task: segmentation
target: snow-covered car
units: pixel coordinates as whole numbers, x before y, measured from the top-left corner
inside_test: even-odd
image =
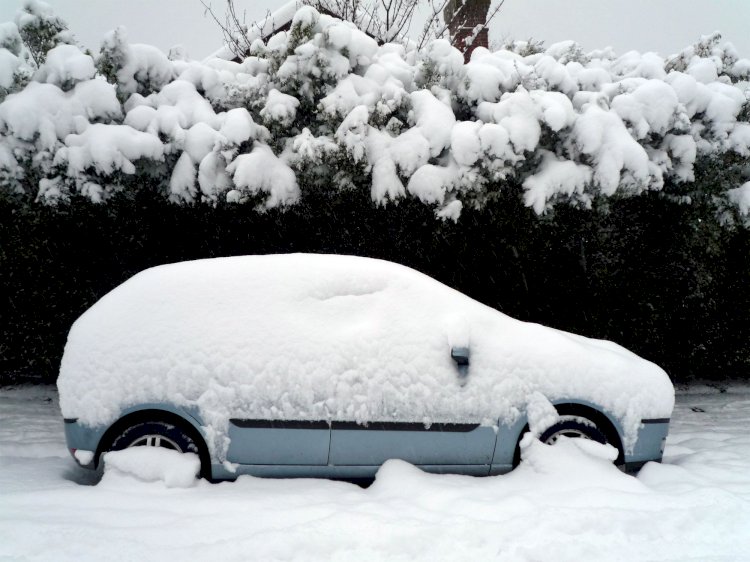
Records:
[[[63,356],[58,384],[68,446],[81,466],[97,467],[104,452],[140,445],[160,446],[200,455],[203,476],[221,480],[245,473],[261,476],[371,477],[385,460],[398,457],[428,471],[484,475],[508,472],[519,462],[521,437],[530,430],[549,444],[561,435],[583,437],[610,444],[617,452],[615,462],[631,470],[661,458],[674,402],[674,389],[665,371],[612,342],[590,339],[511,318],[411,269],[391,262],[351,256],[292,254],[209,259],[155,267],[139,273],[103,297],[73,324]]]

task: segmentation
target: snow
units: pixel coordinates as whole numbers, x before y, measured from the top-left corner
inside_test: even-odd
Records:
[[[501,125],[508,131],[510,140],[516,152],[520,153],[534,151],[538,146],[542,132],[540,120],[542,116],[542,109],[537,102],[539,96],[529,92],[522,87],[511,93],[503,94],[501,101],[495,104],[484,104],[482,110],[488,113],[488,120]],[[563,123],[553,117],[559,128]]]
[[[650,134],[664,135],[669,130],[674,127],[675,117],[680,110],[678,97],[674,90],[667,84],[659,80],[648,80],[639,85],[631,92],[618,95],[611,101],[611,107],[622,119],[630,124],[636,139],[641,139]]]
[[[12,54],[17,56],[21,54],[22,48],[22,40],[20,36],[18,28],[14,22],[5,22],[0,24],[0,47],[8,51]]]
[[[193,200],[195,193],[196,176],[197,172],[194,164],[188,152],[183,152],[176,164],[170,180],[170,193],[178,200],[183,200],[188,201]]]
[[[94,78],[96,71],[92,57],[81,52],[75,45],[60,45],[48,51],[45,63],[39,69],[35,78],[39,81],[55,84],[65,90],[69,89],[74,84]]]
[[[244,108],[236,108],[219,115],[223,121],[219,130],[219,134],[223,136],[228,142],[221,144],[238,145],[252,138],[265,138],[265,130],[255,124],[249,112]]]
[[[451,140],[450,144],[452,154],[457,163],[461,165],[470,166],[476,162],[480,157],[481,153],[481,142],[479,136],[479,131],[482,125],[482,122],[461,122],[451,129]]]
[[[515,157],[510,141],[509,135],[507,129],[501,125],[490,123],[486,123],[480,129],[479,134],[483,151],[493,160],[503,162],[504,160],[513,161]]]
[[[461,212],[463,204],[460,200],[452,200],[446,204],[436,213],[438,218],[444,220],[451,220],[457,222]]]
[[[664,149],[668,150],[671,155],[671,160],[673,168],[673,173],[682,181],[688,182],[694,180],[693,165],[695,162],[697,154],[697,146],[692,136],[688,135],[667,135],[664,140]]]
[[[371,194],[372,198],[375,202],[384,203],[389,200],[393,200],[397,199],[403,195],[405,190],[403,184],[398,176],[396,166],[394,160],[383,152],[388,139],[387,135],[371,130],[369,149],[369,154],[374,152],[378,155],[370,158],[372,162],[372,183]]]
[[[37,140],[43,149],[55,149],[67,135],[78,132],[78,125],[85,127],[89,120],[108,120],[122,116],[113,87],[101,78],[79,83],[69,92],[64,92],[52,84],[44,84],[33,82],[20,94],[10,94],[0,106],[0,126],[19,138],[28,141]]]
[[[179,405],[197,407],[213,438],[209,446],[216,459],[223,460],[229,418],[308,419],[363,421],[479,422],[491,426],[501,420],[512,423],[534,390],[552,400],[575,398],[589,401],[609,410],[623,424],[625,450],[632,448],[642,418],[670,417],[674,390],[665,372],[612,342],[589,339],[509,318],[415,271],[395,263],[351,256],[290,254],[200,260],[157,267],[138,274],[102,298],[74,323],[67,341],[58,382],[63,414],[87,425],[110,424],[122,409],[138,403],[170,401]],[[279,197],[279,181],[270,182],[276,165],[269,149],[236,159],[235,182],[262,190],[271,189],[270,197]],[[466,385],[461,386],[449,351],[453,341],[469,342],[472,358]]]
[[[344,115],[349,114],[355,107],[360,106],[366,107],[371,105],[374,106],[377,100],[378,87],[374,80],[369,77],[362,77],[355,75],[351,75],[339,82],[332,92],[322,99],[320,104],[324,112],[330,115],[334,115],[339,112]]]
[[[587,166],[568,160],[562,160],[556,157],[553,153],[545,151],[542,155],[543,161],[538,172],[534,175],[527,178],[523,185],[525,190],[524,197],[525,204],[533,209],[536,213],[541,214],[548,208],[556,195],[566,195],[571,199],[575,195],[585,207],[590,206],[590,197],[585,194],[584,189],[592,183],[592,170]]]
[[[7,49],[0,48],[0,88],[10,88],[14,81],[14,76],[16,71],[21,64],[21,60],[15,55]]]
[[[265,106],[261,111],[261,115],[264,119],[277,122],[282,126],[289,127],[295,119],[297,109],[299,105],[299,100],[292,96],[280,92],[276,88],[269,91]]]
[[[15,16],[15,23],[20,31],[22,31],[27,28],[32,31],[40,27],[46,30],[47,40],[55,38],[58,42],[70,44],[75,42],[72,34],[66,29],[66,25],[63,20],[53,13],[51,6],[46,3],[39,0],[25,0],[21,9],[17,10]],[[50,37],[50,31],[58,30],[54,36]]]
[[[294,14],[292,17],[292,26],[298,26],[311,28],[317,24],[320,16],[317,10],[311,6],[291,6],[287,9],[293,10]],[[346,44],[346,42],[342,42],[342,46]]]
[[[740,213],[746,215],[750,214],[750,180],[738,188],[729,191],[728,193],[731,201],[737,205]]]
[[[430,156],[430,143],[421,132],[414,127],[402,133],[397,137],[393,138],[389,138],[389,156],[393,159],[401,173],[406,176],[413,176],[416,170],[426,165]]]
[[[161,88],[174,78],[174,73],[173,66],[166,55],[159,49],[150,45],[140,44],[131,44],[129,54],[130,64],[123,69],[129,79],[132,71],[132,79],[142,84],[147,83],[157,90]]]
[[[304,128],[301,133],[294,138],[292,145],[294,154],[302,162],[314,162],[318,159],[324,158],[330,153],[334,152],[339,149],[335,142],[329,137],[325,136],[315,137],[308,128]]]
[[[206,155],[212,152],[217,143],[222,137],[217,131],[207,124],[203,122],[198,122],[191,127],[185,132],[184,139],[184,150],[190,157],[194,161],[200,162]]]
[[[253,44],[256,40],[267,38],[273,35],[276,29],[282,27],[292,20],[296,12],[303,4],[301,0],[290,0],[279,8],[272,12],[264,19],[249,26],[247,33],[247,44]],[[213,54],[211,58],[215,57],[228,60],[234,58],[235,55],[229,47],[226,45]]]
[[[93,124],[80,134],[70,134],[65,139],[65,147],[60,149],[56,158],[67,163],[69,176],[74,176],[93,166],[100,174],[109,175],[118,170],[126,174],[136,173],[133,161],[143,157],[158,160],[163,159],[163,146],[157,138],[124,125]]]
[[[472,56],[472,60],[466,67],[466,71],[468,86],[464,94],[473,101],[479,102],[486,101],[493,102],[498,100],[501,95],[501,89],[508,90],[513,86],[514,76],[512,64],[508,63],[506,68],[498,68],[496,65],[486,64],[492,59],[486,60],[479,58],[476,54]],[[497,61],[501,63],[506,61]]]
[[[90,464],[94,459],[95,454],[94,451],[90,451],[81,449],[77,449],[73,455],[78,462],[85,466]]]
[[[620,473],[606,461],[607,449],[594,443],[561,439],[554,447],[527,440],[522,465],[509,475],[482,478],[427,474],[401,461],[387,461],[369,489],[354,484],[321,480],[272,480],[241,476],[237,481],[214,484],[191,480],[188,488],[168,488],[162,478],[147,483],[132,472],[107,472],[99,484],[94,473],[76,467],[65,447],[61,417],[54,387],[3,388],[0,392],[0,529],[0,558],[22,562],[40,560],[221,560],[338,561],[410,561],[497,560],[504,562],[541,560],[580,561],[658,560],[662,562],[747,560],[750,549],[750,444],[746,436],[750,417],[750,386],[735,385],[720,393],[716,388],[701,387],[679,392],[663,464],[649,463],[636,478]]]
[[[622,183],[641,190],[648,182],[650,174],[649,158],[645,150],[628,132],[623,122],[612,113],[592,104],[587,107],[577,120],[573,129],[573,137],[581,153],[591,156],[594,162],[594,177],[604,194],[613,195]]]
[[[232,185],[231,181],[226,171],[226,162],[222,155],[212,151],[201,160],[198,169],[198,182],[200,187],[200,191],[205,200],[216,201],[220,194],[230,189]],[[227,193],[227,200],[232,192]]]
[[[547,429],[551,427],[559,421],[560,417],[554,406],[547,398],[537,391],[535,391],[529,396],[526,409],[528,418],[529,431],[533,437],[540,437]],[[521,443],[522,451],[524,447],[529,445],[529,439],[525,435]]]
[[[62,180],[58,177],[53,179],[45,178],[41,178],[39,182],[39,187],[38,198],[51,204],[58,202],[63,196],[61,186]]]
[[[124,94],[130,94],[153,89],[157,91],[163,87],[175,77],[175,66],[163,52],[157,48],[150,45],[140,44],[129,44],[127,40],[127,30],[121,26],[105,34],[102,43],[102,52],[107,54],[117,61],[119,65],[116,74],[118,86]]]
[[[157,92],[146,97],[133,94],[124,105],[127,112],[124,124],[146,133],[156,140],[165,136],[170,141],[163,146],[166,154],[181,151],[169,180],[170,198],[177,202],[190,202],[199,198],[214,202],[224,192],[228,200],[245,198],[244,193],[268,192],[271,196],[266,200],[269,205],[287,204],[296,200],[296,179],[288,166],[265,145],[254,145],[251,154],[243,154],[235,159],[238,146],[250,140],[266,140],[270,137],[265,127],[256,124],[248,110],[242,107],[216,112],[205,98],[198,93],[194,83],[179,78]],[[262,174],[256,177],[256,165],[267,164]],[[200,190],[194,189],[196,165]],[[229,174],[234,172],[235,185]]]
[[[153,116],[159,122],[155,130],[167,134],[176,126],[186,129],[198,123],[204,123],[214,128],[218,123],[218,118],[211,105],[204,97],[200,95],[193,84],[184,80],[175,80],[167,85],[158,92],[145,97],[139,96],[132,96],[124,106],[129,115],[132,111],[140,106],[146,106],[155,109]],[[146,127],[141,126],[142,131]]]
[[[451,133],[456,121],[454,114],[450,107],[439,100],[430,92],[426,90],[418,90],[410,95],[411,102],[413,107],[415,125],[429,142],[431,157],[438,157],[442,151],[450,145]]]
[[[355,162],[361,161],[365,156],[366,152],[365,139],[367,132],[367,124],[369,117],[369,113],[366,105],[358,105],[351,110],[338,128],[335,134],[336,138],[352,157]]]
[[[254,195],[260,193],[269,194],[264,203],[266,208],[270,208],[294,203],[299,197],[299,190],[294,173],[286,163],[275,155],[269,147],[263,144],[257,143],[249,154],[240,154],[227,168],[227,172],[233,175],[233,179],[236,189],[230,192],[228,196],[235,197],[243,197],[245,192]]]
[[[17,161],[11,152],[4,146],[0,145],[0,168],[3,168],[7,170],[18,170],[18,165]]]
[[[429,164],[426,164],[418,169],[411,177],[407,186],[409,193],[415,195],[422,201],[428,203],[442,203],[445,198],[445,193],[456,180],[458,172],[457,168],[453,167],[446,167]]]
[[[118,451],[112,451],[104,454],[104,474],[101,485],[110,486],[119,486],[123,477],[130,478],[143,482],[161,482],[168,488],[187,488],[196,484],[196,477],[200,470],[200,460],[195,453],[183,453],[159,447],[149,447],[141,446]]]

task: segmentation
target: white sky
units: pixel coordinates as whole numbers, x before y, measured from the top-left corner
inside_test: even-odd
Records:
[[[741,56],[750,57],[750,0],[507,0],[491,30],[491,40],[509,37],[544,40],[547,45],[564,39],[575,39],[587,50],[611,46],[620,54],[632,49],[671,54],[693,43],[702,35],[718,30],[735,45]],[[45,0],[66,20],[79,42],[95,51],[104,32],[120,25],[126,26],[130,41],[153,44],[166,51],[173,45],[182,44],[193,58],[202,58],[222,46],[221,32],[206,14],[199,0]],[[236,0],[237,4],[245,7],[248,21],[264,17],[267,12],[284,4],[286,0]],[[22,0],[0,0],[0,22],[12,20],[15,12],[22,4]],[[224,0],[211,0],[219,13],[223,13]]]

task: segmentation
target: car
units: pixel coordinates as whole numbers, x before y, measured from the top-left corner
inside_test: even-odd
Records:
[[[156,446],[199,455],[202,475],[211,480],[233,479],[242,474],[270,477],[370,478],[387,459],[401,459],[430,472],[492,475],[507,472],[520,462],[521,439],[530,429],[542,442],[552,443],[561,436],[585,438],[609,444],[616,450],[616,463],[629,471],[661,459],[674,403],[674,388],[663,369],[612,342],[587,338],[512,318],[407,267],[382,260],[343,255],[283,254],[208,259],[158,266],[137,274],[93,304],[71,327],[61,364],[58,385],[67,445],[80,465],[97,469],[105,452],[137,446]]]

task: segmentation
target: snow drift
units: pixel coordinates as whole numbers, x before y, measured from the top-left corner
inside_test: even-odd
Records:
[[[123,478],[129,478],[143,482],[163,482],[167,488],[186,488],[195,485],[200,469],[200,461],[197,454],[191,453],[183,453],[159,447],[131,447],[123,450],[111,451],[104,454],[104,473],[102,482],[106,483]]]

